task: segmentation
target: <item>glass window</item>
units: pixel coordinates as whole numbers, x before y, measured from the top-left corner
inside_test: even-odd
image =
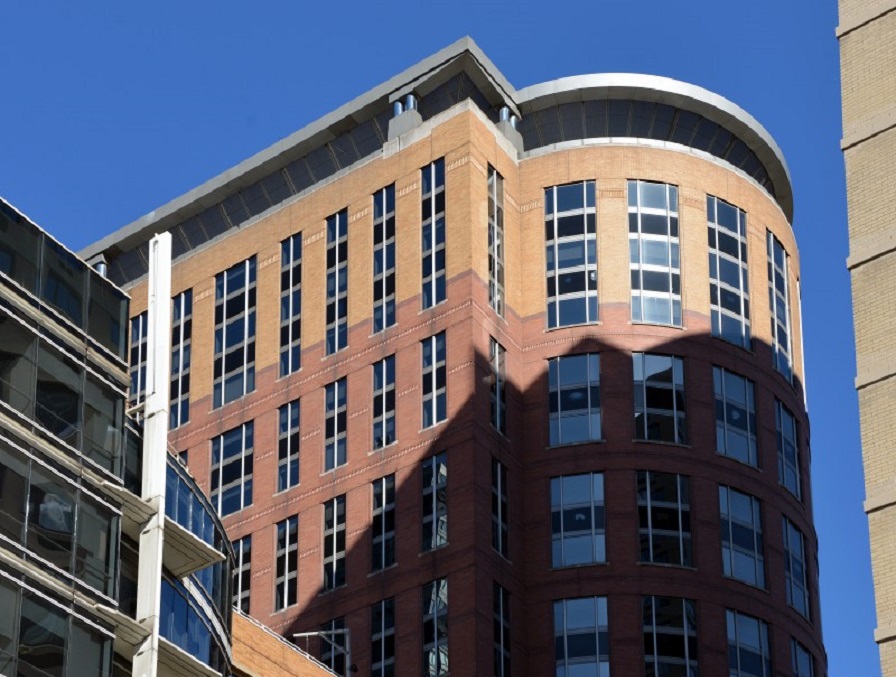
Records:
[[[449,674],[448,649],[448,592],[447,577],[433,581],[423,586],[423,677],[439,677]]]
[[[19,544],[23,543],[28,489],[28,480],[29,474],[28,463],[24,458],[7,446],[6,442],[0,439],[0,534]]]
[[[279,407],[278,446],[278,468],[277,491],[283,491],[299,484],[300,419],[300,400],[295,400]]]
[[[742,613],[728,609],[726,613],[726,618],[728,641],[728,651],[729,673],[730,677],[772,677],[769,641],[768,626],[764,621]]]
[[[490,419],[492,426],[506,436],[506,352],[503,346],[490,336],[490,365],[491,369],[490,390]]]
[[[814,663],[814,659],[809,651],[800,643],[795,639],[791,638],[792,673],[794,677],[815,677]]]
[[[64,673],[66,647],[68,638],[66,612],[32,592],[24,591],[22,595],[18,650],[19,675],[33,674],[38,675],[49,675],[62,677]]]
[[[499,316],[503,317],[505,300],[504,285],[504,178],[489,164],[488,169],[488,191],[489,195],[488,208],[489,281],[489,303],[492,308]]]
[[[215,276],[216,298],[215,311],[213,408],[216,408],[235,400],[255,390],[256,281],[256,256],[252,257]]]
[[[254,425],[251,421],[211,439],[212,454],[211,475],[211,502],[222,517],[238,511],[252,504],[253,495]]]
[[[692,600],[668,597],[648,596],[643,598],[643,610],[645,669],[646,677],[664,677],[668,675],[685,675],[694,676],[698,675],[696,612],[696,604]]]
[[[796,419],[789,409],[776,399],[775,401],[777,453],[779,474],[779,482],[798,499],[801,499],[801,483],[798,429]]]
[[[496,582],[493,582],[493,609],[494,613],[493,626],[493,660],[495,677],[510,677],[511,646],[510,629],[510,597],[508,591]]]
[[[492,463],[492,542],[493,548],[505,558],[509,557],[508,537],[507,490],[507,470],[505,465],[493,458]]]
[[[127,324],[128,300],[123,293],[94,271],[89,269],[88,326],[87,331],[89,336],[98,342],[118,358],[124,358],[126,349],[125,342],[125,332]]]
[[[345,584],[346,513],[346,498],[344,494],[324,503],[324,529],[323,544],[324,590],[332,590]]]
[[[651,471],[637,471],[637,481],[641,561],[657,564],[668,564],[680,566],[693,566],[692,542],[690,525],[689,478],[681,475]]]
[[[130,320],[130,359],[129,363],[130,385],[128,406],[132,407],[143,402],[146,395],[145,391],[147,376],[146,370],[147,348],[148,316],[146,310]],[[138,418],[142,418],[142,414],[138,414]]]
[[[39,229],[31,224],[22,216],[4,202],[0,202],[0,271],[31,293],[36,295],[38,288],[38,263],[40,259],[41,240],[43,236]]]
[[[0,310],[0,377],[0,399],[16,411],[29,418],[35,417],[34,407],[37,349],[38,339],[36,333],[24,324],[19,319]]]
[[[606,562],[604,492],[603,473],[587,473],[585,474],[551,478],[552,538],[552,566],[563,567]]]
[[[232,584],[233,606],[237,608],[244,613],[248,614],[250,610],[251,570],[251,534],[233,541],[234,557],[233,579]]]
[[[422,550],[427,551],[436,549],[448,545],[447,530],[447,455],[445,451],[424,460],[422,465],[423,495]]]
[[[445,206],[446,202],[444,157],[421,169],[423,189],[422,198],[422,308],[427,309],[445,300],[446,296],[446,267]]]
[[[395,623],[394,600],[390,598],[381,601],[371,606],[371,677],[395,677]]]
[[[372,482],[372,571],[378,571],[395,564],[395,477],[393,473]]]
[[[382,189],[373,195],[374,211],[373,240],[373,332],[377,333],[395,324],[395,184]]]
[[[430,427],[439,423],[447,418],[446,403],[447,392],[446,383],[446,344],[445,331],[422,341],[422,397],[423,411],[422,422],[424,428]]]
[[[81,418],[83,383],[83,368],[65,354],[54,349],[42,339],[38,344],[36,406],[36,416],[39,424],[64,442],[76,448],[81,447]]]
[[[297,546],[298,524],[298,516],[292,516],[276,524],[276,553],[275,592],[274,611],[281,610],[296,603],[297,595],[297,580],[298,550]]]
[[[756,420],[753,382],[735,373],[720,367],[713,367],[715,402],[716,436],[716,447],[718,453],[754,467],[758,467],[756,436]]]
[[[609,677],[610,673],[609,653],[610,649],[608,625],[607,597],[585,597],[555,601],[553,606],[554,622],[556,674],[562,676],[576,677],[580,676]]]
[[[774,366],[788,381],[792,381],[792,364],[789,289],[789,257],[782,245],[769,230],[767,237],[769,300],[771,319],[771,330]]]
[[[280,377],[285,376],[298,370],[301,366],[301,312],[302,290],[301,285],[302,253],[302,233],[297,233],[281,242],[281,284],[280,307]]]
[[[547,311],[549,328],[598,322],[595,184],[594,180],[577,183],[552,187],[545,189],[546,271],[547,281]]]
[[[329,355],[347,347],[348,273],[348,243],[347,230],[348,214],[346,208],[326,219],[327,234],[326,321],[326,354]]]
[[[787,603],[799,613],[808,619],[810,615],[807,568],[805,541],[802,533],[787,517],[783,517],[783,530],[785,565],[785,575]]]
[[[750,495],[725,486],[719,487],[723,569],[724,575],[760,588],[765,588],[764,567],[764,553],[762,533],[761,506],[759,500]]]
[[[329,471],[346,464],[346,438],[347,422],[346,399],[346,379],[344,378],[325,386],[325,457],[324,470]]]
[[[72,557],[74,545],[76,502],[74,487],[56,476],[48,469],[32,464],[28,500],[27,546],[35,555],[66,572],[72,572]]]
[[[746,226],[746,214],[738,208],[716,197],[707,196],[711,313],[712,335],[747,349],[751,347],[750,332],[750,306],[748,280]]]
[[[41,297],[45,301],[79,329],[84,329],[84,318],[87,276],[87,268],[83,262],[59,244],[49,238],[43,237],[43,247]]]
[[[639,322],[682,326],[678,200],[678,190],[676,186],[659,183],[630,180],[628,184],[628,202],[632,321]]]
[[[75,573],[79,579],[108,596],[114,597],[117,574],[119,527],[118,517],[108,508],[81,493],[78,503],[77,529],[75,555]]]
[[[111,674],[112,668],[112,641],[87,624],[74,619],[71,624],[66,661],[67,665],[67,675],[82,677],[105,677]]]
[[[346,629],[344,617],[339,617],[325,623],[321,626],[321,662],[334,673],[341,676],[346,676]]]
[[[396,441],[395,428],[395,356],[393,355],[373,364],[373,449],[380,449],[391,444]]]
[[[192,346],[192,289],[183,292],[174,297],[173,302],[172,344],[169,429],[174,429],[189,422],[190,371]]]
[[[118,470],[118,462],[121,456],[122,431],[124,426],[124,399],[118,391],[88,372],[84,382],[84,419],[82,449],[86,456],[104,468],[117,474]]]
[[[18,605],[18,588],[0,577],[0,609],[4,609],[4,613],[0,614],[0,674],[7,675],[16,675],[15,664],[18,640],[17,628],[20,612]],[[0,236],[2,236],[3,203],[0,203]],[[0,499],[0,508],[3,504],[2,498]]]
[[[601,434],[599,354],[579,354],[549,359],[548,379],[549,389],[549,418],[550,442],[552,446],[600,440]]]
[[[633,366],[635,406],[635,439],[688,444],[686,421],[683,359],[679,357],[644,353],[633,353]]]

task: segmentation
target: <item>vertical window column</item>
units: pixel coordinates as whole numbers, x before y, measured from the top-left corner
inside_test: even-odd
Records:
[[[146,379],[147,339],[147,328],[148,316],[146,311],[130,319],[130,349],[129,366],[130,384],[128,402],[128,408],[133,407],[143,402],[145,398]]]
[[[345,584],[346,513],[346,498],[344,494],[324,503],[324,525],[323,548],[324,590],[332,590]]]
[[[630,180],[628,186],[629,241],[630,253],[632,321],[639,322],[682,326],[678,202],[678,187],[667,184]]]
[[[253,503],[254,422],[249,422],[215,437],[211,440],[212,452],[211,477],[211,502],[222,517],[238,511]]]
[[[215,336],[213,407],[218,408],[255,390],[256,281],[256,259],[254,256],[216,275]]]
[[[446,364],[446,344],[445,331],[422,341],[422,420],[423,428],[431,427],[446,419],[446,399],[447,395],[446,380],[447,375]]]
[[[772,677],[768,626],[764,621],[742,613],[728,609],[726,613],[726,619],[728,642],[729,677]]]
[[[693,600],[667,597],[648,596],[643,598],[643,613],[645,664],[647,677],[658,677],[669,674],[698,675],[697,651],[696,606]]]
[[[448,586],[446,577],[423,585],[423,677],[440,677],[449,673],[448,650]]]
[[[594,180],[545,188],[545,209],[547,300],[548,328],[598,322],[595,184]]]
[[[299,370],[301,366],[301,307],[302,233],[298,233],[281,242],[281,285],[280,308],[280,377],[285,376]]]
[[[371,677],[395,677],[395,628],[394,599],[389,598],[377,603],[371,606]]]
[[[422,551],[435,550],[448,544],[447,531],[447,455],[445,451],[424,460],[422,465],[423,493]]]
[[[799,642],[795,639],[791,637],[791,652],[793,677],[815,677],[814,664],[814,660],[810,652]]]
[[[326,354],[329,355],[347,347],[348,267],[348,243],[347,232],[348,210],[344,209],[326,219],[327,237],[326,318]]]
[[[422,187],[422,206],[421,211],[422,233],[422,308],[427,309],[445,300],[446,296],[446,261],[445,206],[446,198],[444,157],[421,169]]]
[[[510,596],[507,590],[494,581],[493,586],[493,607],[494,615],[493,626],[494,644],[493,653],[494,677],[510,677],[511,646],[510,627]]]
[[[808,620],[810,614],[806,554],[804,537],[802,533],[787,517],[783,517],[783,532],[785,563],[785,575],[787,603]]]
[[[608,610],[606,597],[587,597],[554,601],[554,626],[556,675],[599,675],[603,677],[609,675],[609,654],[610,650],[608,626]]]
[[[723,368],[713,366],[715,406],[717,453],[734,459],[754,467],[758,467],[756,435],[756,419],[754,397],[754,386],[752,381]]]
[[[335,674],[342,676],[346,676],[346,636],[344,632],[346,630],[344,617],[339,617],[325,623],[321,626],[321,662]]]
[[[637,471],[637,483],[641,561],[659,564],[669,564],[681,566],[693,566],[689,500],[689,478],[681,475],[649,471]]]
[[[508,539],[507,488],[507,469],[501,462],[493,458],[492,463],[492,544],[494,549],[505,558],[509,557]]]
[[[395,324],[395,185],[393,184],[373,194],[374,214],[373,239],[373,333],[379,332]]]
[[[764,552],[762,532],[761,507],[759,500],[750,495],[725,486],[719,487],[723,569],[724,575],[760,588],[765,588],[764,567]]]
[[[372,571],[379,571],[395,564],[395,474],[391,474],[376,480],[372,484]]]
[[[395,442],[395,356],[393,355],[373,364],[373,398],[372,402],[373,434],[373,449],[380,449]]]
[[[775,400],[777,453],[779,474],[779,482],[799,500],[801,499],[801,484],[798,433],[797,422],[791,411],[778,400]]]
[[[295,400],[279,407],[278,446],[278,468],[277,491],[283,491],[299,484],[300,414],[300,400]]]
[[[606,562],[604,491],[603,473],[580,474],[551,478],[552,538],[552,567],[564,567]]]
[[[182,292],[173,298],[172,348],[170,394],[170,411],[169,428],[174,429],[189,422],[189,404],[192,324],[192,289]]]
[[[298,551],[297,543],[298,527],[298,516],[292,516],[276,524],[276,563],[274,611],[278,611],[296,603],[297,597],[297,585]]]
[[[232,605],[248,615],[250,607],[251,567],[251,535],[233,541],[235,560],[235,565],[233,571],[232,592],[233,596]]]
[[[747,349],[751,346],[746,227],[746,214],[738,208],[716,197],[707,196],[711,313],[712,335]]]
[[[549,397],[549,433],[551,446],[570,444],[589,441],[601,440],[600,379],[599,354],[580,354],[549,359],[548,373]]]
[[[792,361],[788,270],[789,258],[783,246],[771,232],[767,232],[768,275],[769,287],[769,302],[771,317],[771,331],[774,366],[788,381],[792,381]]]
[[[346,379],[343,378],[325,386],[325,449],[324,470],[328,471],[344,465],[346,461],[347,442],[346,438],[347,424],[346,397]]]
[[[490,337],[490,366],[491,370],[490,389],[490,419],[492,426],[502,434],[506,435],[506,349],[494,339]]]
[[[635,439],[642,440],[688,444],[686,420],[683,359],[679,357],[644,353],[633,353],[635,417]]]
[[[504,178],[489,164],[488,169],[488,191],[489,195],[488,208],[489,285],[489,303],[492,308],[499,316],[503,317],[505,301],[504,282]]]

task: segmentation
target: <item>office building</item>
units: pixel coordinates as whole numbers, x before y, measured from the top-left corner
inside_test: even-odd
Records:
[[[235,548],[234,605],[316,654],[339,674],[428,675],[824,675],[827,671],[820,624],[800,328],[799,257],[792,227],[793,197],[784,157],[764,128],[739,106],[700,88],[660,77],[612,74],[571,77],[516,90],[471,40],[463,39],[206,183],[87,248],[131,294],[131,402],[140,403],[148,240],[155,232],[171,232],[174,256],[170,439],[222,518]]]
[[[896,574],[890,565],[896,554],[896,453],[890,432],[896,420],[896,309],[887,290],[896,273],[896,227],[889,215],[896,202],[893,181],[896,143],[896,2],[889,0],[840,0],[838,36],[840,45],[843,133],[841,145],[845,159],[849,231],[849,256],[847,263],[851,277],[857,365],[856,382],[858,393],[866,494],[865,509],[868,515],[877,619],[875,639],[879,645],[883,676],[896,676]]]

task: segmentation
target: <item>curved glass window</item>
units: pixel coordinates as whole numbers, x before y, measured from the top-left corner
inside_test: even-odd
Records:
[[[604,487],[602,472],[551,478],[552,532],[552,567],[564,567],[606,562]]]
[[[693,566],[689,492],[689,477],[681,475],[651,471],[637,471],[637,482],[641,562],[686,566]]]
[[[711,313],[712,335],[748,349],[751,345],[750,334],[750,306],[748,280],[746,228],[746,214],[738,208],[718,198],[707,196]]]
[[[545,219],[548,328],[596,322],[598,318],[595,181],[585,181],[545,189]]]
[[[793,376],[792,369],[791,335],[789,293],[789,257],[783,246],[771,232],[767,232],[768,275],[769,281],[769,301],[771,317],[771,332],[774,355],[774,367],[790,382]]]
[[[754,467],[758,467],[756,436],[756,419],[754,399],[754,386],[752,381],[723,368],[713,366],[713,373],[715,400],[716,436],[717,453],[730,457]]]
[[[219,629],[209,618],[200,604],[180,581],[163,578],[160,614],[160,635],[219,673],[229,674],[227,639],[224,631]]]
[[[761,508],[759,500],[750,495],[725,486],[719,486],[723,571],[725,576],[736,579],[760,588],[765,588],[764,567],[764,552],[762,531]]]
[[[226,554],[227,546],[223,528],[211,504],[193,479],[186,472],[175,458],[170,455],[167,460],[166,497],[165,515],[214,548]]]
[[[628,187],[629,241],[631,281],[631,317],[633,322],[639,322],[682,326],[678,202],[678,190],[676,186],[659,183],[629,180]]]
[[[553,606],[555,646],[556,674],[573,676],[584,675],[609,676],[609,641],[607,597],[587,597],[555,601]]]
[[[633,365],[635,408],[635,439],[687,444],[688,440],[686,422],[683,359],[679,357],[644,353],[633,353]]]
[[[600,385],[599,354],[581,354],[554,358],[549,361],[549,414],[550,446],[601,440]]]

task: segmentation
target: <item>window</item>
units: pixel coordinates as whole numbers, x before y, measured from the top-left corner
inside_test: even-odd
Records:
[[[772,677],[768,629],[767,624],[763,621],[748,615],[732,610],[726,610],[726,618],[728,642],[728,651],[729,673],[730,677]]]
[[[680,357],[642,353],[633,353],[635,409],[635,438],[641,440],[656,441],[687,444],[688,440],[686,423],[683,361]]]
[[[211,483],[211,502],[222,517],[238,511],[252,504],[254,427],[253,422],[249,422],[215,437],[211,440],[212,450]]]
[[[347,208],[326,219],[327,234],[326,323],[326,354],[329,355],[347,347],[348,263]]]
[[[423,428],[431,427],[446,419],[446,344],[445,333],[442,332],[421,342],[422,350],[422,416]]]
[[[447,455],[445,451],[424,460],[422,465],[423,493],[422,550],[427,551],[436,549],[448,545],[447,528]]]
[[[510,677],[511,642],[510,633],[510,601],[508,591],[496,582],[493,582],[493,595],[494,617],[493,625],[494,645],[493,653],[494,677]]]
[[[724,575],[760,588],[765,588],[761,511],[759,499],[726,486],[719,487],[723,569]]]
[[[394,600],[390,598],[377,603],[371,606],[371,677],[395,677],[395,629]]]
[[[172,348],[170,394],[170,405],[169,428],[174,429],[189,422],[189,404],[192,324],[192,289],[182,292],[173,298]]]
[[[489,194],[488,209],[489,280],[489,303],[492,308],[499,316],[503,317],[505,300],[504,287],[504,178],[489,164],[488,169],[488,190]]]
[[[717,448],[718,453],[754,467],[758,466],[756,435],[756,419],[754,399],[754,385],[751,381],[735,373],[719,367],[713,367]]]
[[[395,442],[395,356],[393,355],[373,364],[373,449],[380,449]]]
[[[549,418],[550,444],[553,446],[600,440],[601,436],[599,354],[581,354],[549,359]]]
[[[814,677],[815,673],[814,668],[814,660],[810,652],[800,643],[795,639],[791,638],[792,671],[793,677]]]
[[[373,229],[373,332],[377,333],[395,324],[395,185],[393,184],[373,194],[374,213]]]
[[[666,675],[698,675],[697,649],[696,606],[694,601],[685,599],[664,597],[648,596],[643,598],[644,645],[646,669],[646,677],[662,677]]]
[[[324,470],[329,471],[346,464],[346,431],[347,427],[346,410],[346,379],[343,378],[325,386],[325,459]]]
[[[323,546],[324,590],[332,590],[345,584],[346,513],[346,499],[344,494],[324,503],[324,527]]]
[[[746,228],[746,214],[738,208],[716,197],[707,196],[711,313],[712,335],[747,349],[751,347]]]
[[[798,430],[796,420],[789,409],[776,399],[775,401],[777,452],[779,475],[779,482],[799,500],[801,497],[801,482],[799,456]]]
[[[297,580],[298,558],[297,538],[298,534],[298,516],[292,516],[276,524],[276,566],[274,611],[281,610],[296,603],[297,597]]]
[[[300,403],[298,399],[281,406],[279,410],[278,443],[278,468],[277,491],[283,491],[299,484],[300,416]]]
[[[435,580],[423,586],[423,676],[428,677],[438,677],[449,674],[448,651],[448,591],[447,578]]]
[[[565,476],[551,479],[552,537],[552,566],[562,567],[606,562],[603,474],[599,473],[586,474]]]
[[[302,251],[302,233],[297,233],[281,242],[281,279],[280,314],[280,377],[285,376],[299,370],[301,366],[301,312],[302,291],[301,287]]]
[[[590,675],[608,677],[610,673],[607,597],[586,597],[554,601],[554,624],[556,675]]]
[[[256,260],[254,256],[216,275],[215,337],[213,407],[217,408],[255,390],[256,281]]]
[[[346,675],[346,630],[344,617],[339,617],[325,623],[321,626],[321,662],[334,673],[341,676]]]
[[[250,607],[251,567],[251,535],[233,541],[234,553],[234,562],[232,590],[233,596],[232,605],[248,615]]]
[[[395,564],[395,474],[391,474],[376,480],[372,484],[372,571],[379,571]]]
[[[505,558],[509,557],[508,539],[507,494],[507,471],[505,466],[493,457],[492,462],[492,544],[494,549]]]
[[[649,471],[637,471],[637,482],[641,562],[682,566],[693,566],[689,497],[689,478],[681,475]]]
[[[790,317],[788,268],[789,258],[783,246],[771,232],[767,232],[768,273],[769,285],[769,298],[771,318],[771,331],[774,366],[788,381],[792,381],[792,366]]]
[[[785,562],[785,575],[787,603],[808,620],[810,613],[805,550],[805,541],[802,533],[787,517],[783,517],[783,531]]]
[[[445,300],[446,292],[445,201],[445,173],[444,158],[442,158],[421,169],[422,186],[422,308],[427,309]]]
[[[629,243],[630,255],[632,320],[639,322],[682,326],[678,206],[678,190],[676,186],[650,182],[629,180],[628,186]]]
[[[145,311],[130,319],[130,356],[129,363],[130,385],[128,401],[128,407],[132,407],[142,403],[145,399],[146,394],[147,366],[147,349],[148,315]]]
[[[547,278],[547,311],[549,328],[596,322],[598,318],[595,181],[585,181],[545,189],[546,274]]]
[[[490,390],[490,420],[493,427],[506,436],[506,352],[503,346],[490,336],[490,365],[491,369]]]

